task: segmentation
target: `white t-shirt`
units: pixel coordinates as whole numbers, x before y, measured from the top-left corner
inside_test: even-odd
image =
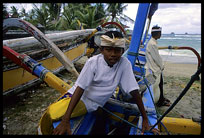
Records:
[[[94,56],[87,60],[77,80],[72,88],[67,91],[73,94],[77,86],[78,86],[85,90],[81,98],[81,99],[84,103],[86,107],[88,112],[95,111],[98,107],[98,106],[102,107],[112,95],[119,84],[120,88],[122,88],[125,93],[129,94],[132,90],[139,89],[138,83],[137,83],[133,73],[132,67],[130,61],[125,57],[121,57],[119,61],[112,66],[114,67],[109,67],[105,60],[103,55],[101,54]]]

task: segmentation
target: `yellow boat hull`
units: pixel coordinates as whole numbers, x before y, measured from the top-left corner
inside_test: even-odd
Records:
[[[164,117],[164,120],[163,118],[162,122],[167,129],[171,134],[181,134],[196,135],[200,135],[201,133],[201,125],[199,123],[195,122],[191,119],[179,118],[168,117]],[[161,132],[165,132],[165,129],[164,128],[160,123],[159,127],[161,131]]]
[[[37,77],[36,77],[22,68],[19,67],[19,68],[3,72],[3,92],[5,92],[8,90],[13,88],[24,84],[35,79],[37,79]],[[84,43],[67,51],[64,54],[72,61],[77,58],[82,56],[86,54],[86,51],[87,43]],[[53,57],[48,58],[44,60],[42,60],[38,63],[42,63],[43,66],[51,71],[53,71],[63,66],[62,65],[59,61],[58,61],[56,57],[53,56]]]

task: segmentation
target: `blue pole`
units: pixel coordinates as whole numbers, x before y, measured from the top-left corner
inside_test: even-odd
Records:
[[[141,3],[143,4],[139,4],[139,5],[136,18],[134,27],[131,41],[129,48],[128,54],[127,57],[130,61],[132,65],[133,70],[134,70],[134,66],[138,52],[142,37],[146,20],[147,17],[150,4],[148,3]]]

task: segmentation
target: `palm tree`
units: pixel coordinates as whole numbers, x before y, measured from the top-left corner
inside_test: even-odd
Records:
[[[75,10],[79,10],[79,7],[75,4],[70,3],[66,5],[64,5],[63,9],[65,10],[62,12],[62,16],[59,19],[57,23],[55,24],[56,28],[60,29],[60,30],[64,29],[62,30],[76,29],[77,25],[76,18],[77,20],[75,12],[77,11]]]
[[[111,21],[113,22],[114,21],[120,23],[123,27],[125,26],[125,22],[129,22],[134,23],[134,20],[127,16],[128,15],[123,14],[123,10],[125,10],[128,5],[125,5],[121,3],[112,3],[108,4],[108,9],[107,7],[108,14],[106,14],[112,17]]]
[[[33,25],[38,25],[35,23],[40,23],[42,25],[47,29],[49,29],[48,26],[48,20],[49,22],[48,17],[48,13],[46,8],[44,4],[43,3],[39,9],[35,4],[33,4],[34,8],[33,6],[34,10],[35,17],[34,15],[35,24]]]
[[[120,21],[133,21],[126,16],[126,15],[122,14],[123,10],[128,6],[121,3],[113,3],[107,4],[108,8],[107,9],[105,8],[106,4],[104,3],[82,3],[84,4],[78,3],[42,3],[38,9],[37,5],[33,4],[33,9],[26,14],[25,9],[22,9],[20,13],[20,17],[24,17],[24,19],[30,22],[35,25],[39,23],[43,25],[48,30],[60,30],[77,29],[79,28],[77,23],[77,19],[78,20],[83,24],[85,28],[95,28],[105,20],[108,20],[110,16],[111,17],[111,21],[116,21],[120,23],[122,22]],[[12,12],[12,13],[19,16],[19,15],[16,8],[14,6]]]
[[[116,16],[120,16],[120,14],[122,14],[124,9],[126,9],[127,5],[125,5],[121,3],[109,3],[108,6],[107,11],[108,11],[110,16],[112,17],[111,21],[114,22],[112,21],[117,20]]]
[[[47,10],[47,11],[49,15],[49,21],[53,22],[53,25],[58,19],[59,21],[59,16],[60,18],[62,4],[60,3],[43,3],[43,4]]]
[[[28,18],[28,14],[25,9],[26,8],[22,8],[20,13],[19,17],[25,20]]]
[[[96,24],[95,23],[94,17],[96,12],[96,8],[92,8],[88,6],[82,11],[78,11],[80,10],[76,11],[76,13],[80,22],[83,23],[84,27],[87,28],[95,28],[92,26]],[[86,13],[83,13],[84,12]]]
[[[93,5],[88,5],[81,10],[76,11],[76,15],[77,17],[80,21],[82,23],[86,26],[83,27],[88,28],[94,28],[98,26],[105,17],[104,5],[102,4],[97,4]]]
[[[78,20],[82,23],[85,28],[95,28],[105,16],[104,4],[93,4],[87,3],[83,4],[79,3],[68,3],[67,5],[63,4],[63,9],[62,15],[55,26],[59,29],[66,28],[66,30],[69,29],[79,29],[79,27],[77,23],[77,19]]]
[[[38,23],[37,22],[35,19],[36,17],[35,18],[36,13],[35,15],[35,10],[34,9],[30,9],[32,10],[28,12],[28,16],[25,20],[29,22],[34,25]]]
[[[14,18],[18,18],[19,16],[18,9],[14,6],[11,7],[11,11],[10,14],[11,12],[11,17]]]
[[[101,20],[97,23],[102,24],[107,18],[105,12],[105,4],[103,3],[96,3],[95,5],[96,9],[96,13],[95,17],[96,19],[100,19]]]

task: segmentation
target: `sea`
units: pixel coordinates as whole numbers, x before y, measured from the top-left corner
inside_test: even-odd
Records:
[[[186,47],[190,47],[196,50],[199,54],[201,57],[201,34],[162,34],[160,39],[158,39],[158,47],[167,46],[176,46],[181,47],[185,46]],[[195,54],[190,50],[178,50],[170,49],[172,50],[166,49],[162,50],[159,50],[159,52],[162,57],[164,61],[170,61],[176,63],[180,63],[197,64],[198,62],[198,60]]]

